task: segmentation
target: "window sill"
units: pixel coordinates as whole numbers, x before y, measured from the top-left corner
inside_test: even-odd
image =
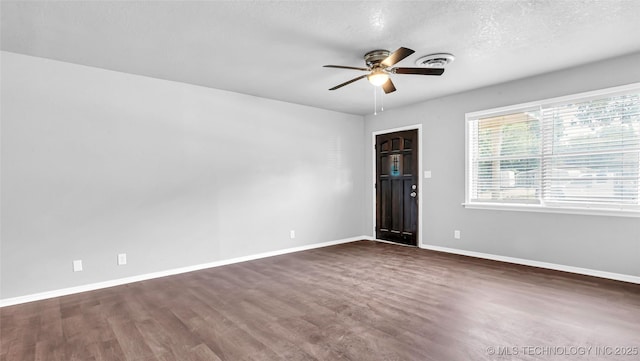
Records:
[[[466,208],[471,209],[498,210],[503,211],[519,211],[528,212],[551,213],[573,214],[582,215],[606,216],[623,217],[640,217],[640,211],[630,210],[626,210],[599,208],[590,208],[556,207],[543,206],[536,204],[529,205],[519,204],[489,203],[475,203],[465,203],[461,204]]]

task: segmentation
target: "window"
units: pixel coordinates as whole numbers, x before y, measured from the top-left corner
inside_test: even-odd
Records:
[[[467,114],[467,185],[465,206],[471,207],[609,214],[640,216],[640,83],[626,86],[514,106]]]

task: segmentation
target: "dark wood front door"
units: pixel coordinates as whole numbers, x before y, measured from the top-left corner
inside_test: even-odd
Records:
[[[411,245],[417,245],[418,219],[418,137],[417,130],[408,130],[376,136],[376,238]]]

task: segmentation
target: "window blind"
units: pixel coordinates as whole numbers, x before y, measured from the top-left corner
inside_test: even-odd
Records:
[[[543,207],[557,207],[640,210],[640,84],[623,91],[604,91],[527,104],[511,107],[507,110],[484,111],[477,115],[467,115],[467,202],[506,204],[536,204]]]
[[[548,134],[543,139],[543,194],[546,201],[588,206],[592,205],[622,208],[639,205],[640,153],[640,93],[602,97],[592,100],[573,102],[543,107],[543,121]]]
[[[473,150],[472,199],[490,202],[533,202],[537,201],[540,184],[540,175],[541,148],[540,137],[540,118],[539,111],[513,113],[479,119],[473,122],[473,134],[471,138]]]

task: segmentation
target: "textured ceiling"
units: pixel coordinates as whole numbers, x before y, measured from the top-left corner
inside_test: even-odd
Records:
[[[449,66],[441,77],[394,74],[393,79],[398,91],[384,96],[385,108],[397,107],[449,94],[640,51],[640,1],[576,1],[562,0],[540,1],[387,1],[383,2],[293,1],[280,2],[272,1],[143,1],[23,2],[1,1],[1,46],[3,50],[158,78],[194,84],[355,114],[373,113],[373,88],[365,79],[332,92],[326,89],[362,74],[356,71],[321,68],[325,64],[363,66],[362,54],[374,49],[394,50],[401,46],[413,49],[417,52],[397,65],[412,66],[418,57],[435,52],[448,52],[456,55],[456,61]]]

